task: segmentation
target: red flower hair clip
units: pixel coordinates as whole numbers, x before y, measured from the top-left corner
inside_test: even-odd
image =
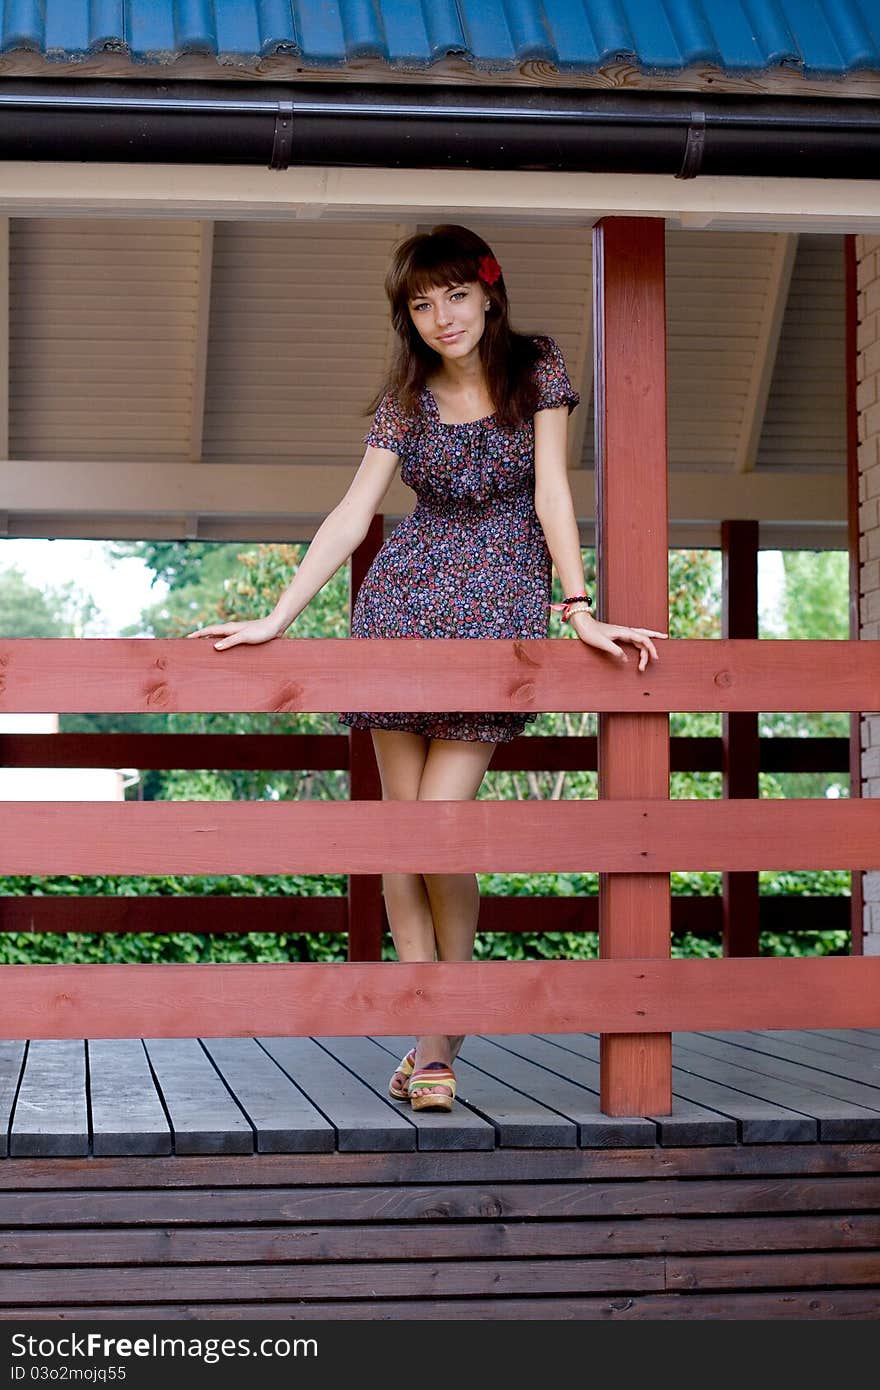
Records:
[[[478,269],[478,275],[480,279],[491,285],[495,284],[502,274],[502,270],[500,265],[494,257],[490,255],[485,255],[480,258]]]

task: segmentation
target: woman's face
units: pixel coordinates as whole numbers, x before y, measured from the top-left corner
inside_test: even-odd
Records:
[[[409,300],[410,316],[418,332],[427,345],[445,359],[458,361],[475,351],[484,331],[485,321],[486,290],[478,280],[429,290],[425,295]]]

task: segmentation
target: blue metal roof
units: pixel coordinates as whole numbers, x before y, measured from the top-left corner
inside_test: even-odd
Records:
[[[784,65],[813,78],[838,78],[859,69],[880,69],[880,0],[5,0],[0,23],[0,52],[27,48],[58,62],[76,62],[108,48],[128,55],[138,64],[167,64],[188,53],[212,56],[225,63],[251,64],[280,53],[299,59],[303,68],[339,68],[354,60],[374,59],[395,69],[422,70],[448,56],[457,56],[483,73],[503,73],[531,60],[550,64],[564,74],[589,73],[611,63],[626,62],[648,73],[674,73],[693,65],[714,66],[732,73],[753,73]]]

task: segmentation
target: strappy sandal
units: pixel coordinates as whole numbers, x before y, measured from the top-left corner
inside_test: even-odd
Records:
[[[456,1096],[456,1078],[450,1066],[438,1061],[426,1065],[413,1072],[409,1080],[409,1096],[413,1109],[417,1111],[428,1110],[451,1111]],[[430,1089],[438,1085],[449,1091],[448,1095]]]
[[[412,1048],[406,1055],[399,1064],[392,1076],[388,1089],[389,1096],[396,1100],[409,1100],[408,1082],[415,1068],[415,1048]],[[404,1087],[395,1086],[394,1081],[398,1073],[406,1078]]]

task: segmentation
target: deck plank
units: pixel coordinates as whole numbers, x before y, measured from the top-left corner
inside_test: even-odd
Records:
[[[43,1306],[19,1304],[0,1313],[3,1319],[21,1322],[37,1320],[164,1320],[275,1321],[434,1321],[438,1319],[478,1321],[555,1321],[566,1320],[610,1322],[704,1320],[764,1321],[833,1319],[838,1320],[876,1320],[880,1315],[880,1293],[875,1289],[810,1289],[806,1291],[788,1290],[765,1292],[726,1291],[688,1295],[683,1293],[612,1296],[480,1298],[369,1300],[314,1302],[293,1301],[218,1303],[107,1304],[71,1305],[58,1314]]]
[[[673,1093],[673,1107],[668,1115],[645,1115],[658,1130],[659,1143],[667,1147],[702,1147],[707,1144],[737,1144],[737,1123],[727,1115],[723,1115],[706,1105],[699,1105],[693,1100]],[[579,1054],[589,1059],[589,1076],[597,1094],[599,1090],[599,1033],[584,1033],[576,1036],[584,1038],[584,1048]],[[544,1033],[541,1038],[554,1045],[560,1034]]]
[[[0,1157],[8,1157],[9,1131],[11,1114],[22,1072],[22,1068],[27,1046],[25,1040],[1,1040],[0,1045]]]
[[[880,1030],[864,1029],[824,1029],[815,1031],[814,1036],[819,1037],[827,1037],[838,1041],[842,1041],[880,1051]]]
[[[811,1084],[805,1085],[802,1079],[780,1078],[760,1068],[749,1067],[748,1061],[732,1061],[709,1054],[706,1049],[694,1048],[681,1041],[682,1036],[689,1041],[691,1036],[675,1034],[673,1044],[673,1064],[705,1079],[729,1086],[772,1103],[784,1105],[816,1120],[820,1137],[828,1141],[869,1140],[880,1138],[877,1128],[878,1113],[851,1101],[832,1097],[822,1091],[819,1073],[812,1073]]]
[[[790,1109],[717,1082],[692,1075],[681,1067],[673,1066],[672,1079],[673,1094],[731,1118],[737,1122],[743,1144],[814,1142],[818,1139],[818,1126],[815,1120]],[[581,1055],[595,1059],[598,1055],[598,1040],[591,1035],[570,1034],[566,1035],[550,1035],[558,1044]]]
[[[809,1068],[820,1083],[826,1076],[836,1077],[865,1086],[874,1091],[880,1091],[880,1072],[868,1049],[854,1049],[854,1053],[841,1055],[830,1051],[819,1051],[805,1044],[790,1033],[766,1034],[760,1035],[748,1032],[725,1032],[711,1035],[721,1039],[739,1044],[762,1055],[775,1056],[799,1063]]]
[[[164,1155],[173,1150],[171,1130],[152,1075],[142,1041],[138,1039],[114,1040],[89,1040],[87,1045],[89,1068],[89,1096],[92,1120],[94,1154],[101,1156]]]
[[[837,1040],[818,1033],[795,1030],[787,1031],[773,1030],[761,1035],[769,1041],[784,1040],[790,1044],[804,1048],[815,1055],[814,1066],[821,1070],[833,1070],[837,1073],[880,1086],[880,1053],[849,1042]],[[829,1065],[829,1058],[834,1058],[834,1066]]]
[[[409,1048],[405,1047],[394,1056],[376,1040],[368,1038],[323,1038],[315,1039],[342,1064],[351,1070],[383,1099],[387,1098],[397,1111],[404,1115],[416,1130],[418,1148],[423,1151],[489,1150],[495,1148],[495,1131],[492,1125],[463,1105],[456,1105],[450,1113],[413,1111],[408,1102],[392,1100],[387,1094],[389,1080],[396,1064]]]
[[[202,1044],[254,1129],[257,1153],[331,1152],[335,1146],[335,1133],[331,1124],[303,1094],[291,1079],[253,1038],[213,1038],[202,1040]]]
[[[738,1140],[738,1119],[727,1111],[720,1114],[720,1106],[712,1108],[713,1096],[701,1104],[696,1098],[679,1093],[675,1086],[675,1074],[673,1073],[672,1112],[667,1115],[653,1115],[647,1118],[657,1126],[661,1145],[672,1147],[736,1144]],[[598,1085],[600,1045],[599,1035],[581,1034],[582,1042],[578,1055],[588,1059],[594,1069]],[[556,1050],[564,1050],[562,1038],[555,1035],[543,1035],[545,1044],[558,1045]]]
[[[431,1223],[377,1221],[345,1224],[161,1225],[7,1230],[0,1233],[0,1251],[4,1268],[18,1266],[228,1263],[319,1263],[332,1260],[383,1260],[392,1250],[396,1259],[451,1258],[528,1258],[659,1253],[724,1255],[796,1250],[876,1250],[880,1245],[880,1213],[823,1215],[737,1216],[649,1216],[614,1219],[516,1221],[488,1218],[472,1221]]]
[[[175,1154],[252,1154],[254,1145],[253,1130],[221,1079],[197,1039],[145,1039],[145,1045],[172,1126]]]
[[[478,1221],[488,1217],[503,1221],[599,1219],[609,1221],[632,1217],[720,1217],[842,1214],[880,1212],[880,1188],[875,1175],[848,1176],[776,1175],[671,1178],[667,1176],[630,1181],[614,1177],[593,1181],[543,1178],[546,1161],[536,1166],[542,1176],[462,1181],[455,1172],[425,1182],[407,1172],[395,1183],[363,1183],[299,1185],[295,1173],[287,1184],[247,1187],[242,1183],[228,1186],[156,1187],[62,1191],[36,1190],[0,1192],[0,1228],[62,1227],[173,1226],[215,1225],[220,1212],[226,1226],[347,1224],[377,1221],[448,1225],[450,1221]]]
[[[873,1087],[827,1071],[818,1072],[809,1062],[810,1054],[803,1050],[791,1049],[793,1058],[784,1058],[766,1050],[735,1041],[734,1038],[748,1038],[747,1034],[688,1035],[688,1047],[740,1069],[747,1068],[830,1098],[827,1118],[820,1117],[820,1139],[830,1142],[849,1139],[880,1140],[880,1087]]]
[[[80,1157],[89,1154],[89,1123],[86,1090],[86,1057],[85,1042],[80,1040],[36,1040],[29,1043],[24,1072],[13,1115],[9,1144],[9,1156]]]
[[[386,1096],[390,1072],[413,1040],[387,1037],[159,1039],[48,1040],[0,1043],[0,1122],[8,1136],[5,1152],[17,1158],[146,1157],[253,1154],[389,1154],[423,1151],[425,1156],[518,1148],[549,1153],[573,1148],[626,1150],[747,1145],[880,1143],[880,1030],[677,1033],[674,1042],[672,1115],[610,1117],[599,1110],[599,1036],[510,1034],[468,1037],[456,1065],[460,1100],[450,1113],[420,1113]]]
[[[389,1260],[358,1262],[334,1261],[331,1290],[338,1299],[537,1295],[630,1292],[741,1289],[745,1280],[751,1291],[835,1286],[876,1288],[876,1260],[871,1252],[798,1252],[755,1256],[625,1257],[545,1259]],[[108,1269],[97,1266],[35,1269],[21,1268],[7,1273],[8,1299],[58,1308],[71,1303],[105,1302],[117,1295],[122,1284],[131,1300],[303,1299],[312,1301],[327,1299],[327,1267],[298,1263],[284,1264],[199,1265],[157,1267],[138,1265]]]
[[[505,1035],[468,1040],[463,1051],[482,1070],[537,1094],[547,1105],[572,1119],[578,1125],[578,1141],[581,1147],[647,1147],[657,1143],[657,1127],[647,1120],[637,1117],[612,1117],[601,1112],[598,1090],[598,1069],[585,1062],[579,1062],[567,1054],[530,1035]]]
[[[384,1101],[370,1088],[311,1038],[270,1037],[259,1039],[261,1045],[328,1120],[336,1130],[336,1146],[340,1152],[406,1152],[416,1149],[416,1130],[406,1117],[395,1110],[393,1100]]]
[[[554,1112],[532,1097],[503,1082],[489,1077],[459,1056],[456,1060],[454,1069],[458,1084],[459,1103],[467,1106],[494,1126],[498,1147],[533,1148],[571,1148],[577,1146],[578,1137],[577,1126],[570,1120]],[[380,1038],[387,1051],[399,1059],[406,1049],[406,1038]]]

